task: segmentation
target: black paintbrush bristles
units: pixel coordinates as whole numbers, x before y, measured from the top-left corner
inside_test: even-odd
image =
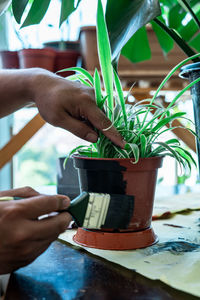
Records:
[[[131,218],[133,214],[134,206],[134,196],[117,194],[111,194],[110,197],[110,202],[107,213],[106,219],[104,225],[100,227],[102,228],[115,229],[127,229],[129,225]]]

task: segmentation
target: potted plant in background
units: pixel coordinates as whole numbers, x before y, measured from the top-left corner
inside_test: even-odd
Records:
[[[98,0],[97,21],[97,37],[99,58],[105,93],[102,93],[100,75],[96,68],[93,78],[86,70],[79,68],[71,68],[67,70],[77,71],[78,74],[70,76],[67,79],[74,80],[78,80],[82,83],[94,87],[96,96],[96,100],[98,107],[104,111],[113,124],[119,131],[127,142],[125,149],[121,149],[116,146],[100,132],[98,142],[87,147],[81,145],[70,153],[78,152],[78,155],[74,155],[74,165],[78,170],[81,190],[92,192],[101,192],[112,194],[127,194],[133,196],[134,206],[134,211],[128,230],[106,231],[90,230],[79,228],[74,238],[76,242],[80,243],[86,246],[107,249],[132,249],[144,247],[155,243],[157,239],[151,227],[151,222],[157,171],[162,164],[163,157],[166,155],[173,156],[184,169],[191,169],[191,164],[195,162],[192,156],[188,151],[181,147],[179,142],[175,137],[164,142],[159,140],[162,135],[167,132],[174,129],[173,120],[185,118],[185,112],[174,112],[173,109],[177,101],[183,93],[196,83],[200,81],[200,77],[196,79],[176,95],[172,102],[165,108],[155,101],[159,92],[167,81],[177,69],[187,62],[190,58],[181,63],[173,69],[161,84],[152,99],[146,99],[132,106],[126,105],[126,97],[124,96],[120,80],[116,71],[113,67],[111,61],[111,50],[101,0]],[[165,129],[165,125],[169,125],[169,128]],[[198,57],[198,55],[194,55],[193,58]]]
[[[61,41],[59,42],[51,43],[46,43],[44,49],[22,49],[19,53],[20,65],[23,69],[23,67],[41,67],[49,70],[55,72],[64,67],[65,66],[76,66],[78,58],[80,54],[78,47],[79,47],[79,42],[67,42]],[[27,0],[20,4],[16,1],[12,1],[12,10],[16,20],[20,25],[22,17],[24,10],[28,11],[26,16],[22,23],[21,28],[30,25],[38,24],[42,20],[44,15],[49,7],[50,1],[48,1],[41,7],[37,1],[31,1]],[[70,1],[61,1],[61,7],[60,22],[60,27],[68,17],[78,6],[80,1],[77,2],[76,6]],[[66,74],[61,74],[64,76]],[[58,45],[58,48],[55,46]],[[60,30],[62,31],[62,27]]]

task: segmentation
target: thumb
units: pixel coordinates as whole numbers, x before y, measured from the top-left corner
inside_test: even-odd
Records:
[[[55,195],[51,196],[47,195],[40,195],[35,197],[34,197],[23,200],[18,200],[16,203],[19,209],[25,212],[25,216],[29,219],[35,219],[39,217],[40,216],[51,213],[51,212],[55,212],[59,210],[65,209],[69,206],[70,202],[70,200],[67,196],[61,195]]]

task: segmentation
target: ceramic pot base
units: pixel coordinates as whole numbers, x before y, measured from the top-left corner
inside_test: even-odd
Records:
[[[144,248],[151,245],[157,243],[158,239],[154,232],[152,227],[151,227],[144,230],[131,232],[115,233],[91,230],[86,229],[82,228],[78,228],[77,232],[74,236],[73,239],[76,243],[86,247],[108,250],[131,250],[140,248]]]

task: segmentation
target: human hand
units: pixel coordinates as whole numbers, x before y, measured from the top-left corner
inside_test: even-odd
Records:
[[[60,233],[64,232],[71,220],[71,216],[65,212],[49,217],[44,218],[39,220],[38,217],[63,209],[68,207],[70,202],[68,197],[61,195],[56,195],[52,196],[42,195],[27,186],[26,188],[0,192],[0,197],[9,196],[13,196],[27,198],[23,200],[0,202],[0,274],[9,273],[32,262],[34,260],[43,252],[47,249],[50,244],[57,238]]]
[[[73,82],[53,74],[53,73],[40,69],[36,69],[32,87],[33,91],[34,91],[33,98],[38,108],[41,115],[48,123],[65,129],[71,132],[77,136],[90,142],[96,142],[98,138],[97,132],[93,129],[96,128],[104,133],[111,141],[122,148],[124,147],[125,143],[122,137],[116,129],[111,124],[111,122],[97,106],[95,102],[95,97],[94,90],[77,82]]]

